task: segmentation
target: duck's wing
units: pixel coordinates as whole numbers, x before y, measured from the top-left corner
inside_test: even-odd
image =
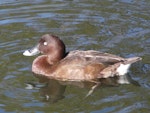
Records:
[[[128,62],[134,62],[140,59],[136,58],[125,59],[121,57],[114,55],[106,53],[99,52],[91,50],[87,51],[80,51],[76,50],[78,51],[73,51],[69,53],[68,54],[66,57],[52,67],[52,70],[54,70],[53,75],[54,78],[55,76],[55,79],[59,79],[65,81],[87,81],[92,80],[98,78],[105,78],[112,77],[116,75],[120,75],[120,71],[122,71],[123,66],[125,66],[126,71],[121,72],[121,75],[122,75],[127,72],[128,66],[129,68]]]
[[[103,63],[106,64],[113,64],[119,62],[125,61],[125,59],[121,57],[107,53],[105,53],[97,51],[91,50],[85,51],[75,50],[77,51],[72,51],[66,56],[69,57],[81,57],[86,59],[90,61]]]
[[[109,72],[105,72],[105,69],[106,71],[107,67],[112,66],[119,63],[124,59],[120,57],[106,53],[104,53],[96,51],[90,50],[86,51],[82,51],[76,50],[77,51],[72,51],[67,54],[66,57],[56,64],[54,65],[52,70],[55,70],[54,74],[55,78],[60,79],[66,81],[73,81],[71,80],[78,81],[83,81],[90,80],[98,78],[105,78],[109,76],[114,76],[110,73],[111,74],[107,73],[110,72],[112,68],[114,69],[114,67],[111,67],[107,70]],[[104,72],[100,72],[104,70]],[[118,66],[117,64],[115,67]]]

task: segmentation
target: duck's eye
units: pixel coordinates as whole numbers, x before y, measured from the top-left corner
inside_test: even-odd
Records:
[[[46,42],[43,43],[45,46],[49,44]]]

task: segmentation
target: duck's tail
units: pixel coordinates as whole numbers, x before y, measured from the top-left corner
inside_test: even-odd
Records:
[[[122,63],[125,64],[131,64],[140,60],[142,60],[142,58],[140,57],[134,57],[130,58],[126,58],[124,62]]]
[[[128,71],[129,68],[131,64],[138,61],[142,59],[143,58],[137,57],[133,57],[131,58],[127,58],[125,59],[121,62],[119,62],[113,65],[111,65],[101,71],[98,77],[99,78],[103,78],[114,77],[115,75],[122,76],[120,75],[125,75]]]

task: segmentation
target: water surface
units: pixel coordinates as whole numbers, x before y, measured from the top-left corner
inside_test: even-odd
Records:
[[[23,113],[32,112],[40,113],[61,112],[78,112],[83,113],[87,112],[94,113],[149,113],[150,109],[150,60],[149,62],[150,56],[150,4],[149,0],[108,0],[104,1],[100,0],[94,0],[90,1],[86,0],[81,1],[77,0],[70,1],[68,0],[40,0],[28,1],[24,0],[20,1],[16,0],[1,0],[0,5],[0,68],[1,72],[0,85],[0,112],[7,113],[14,113],[19,112]],[[33,75],[31,71],[31,66],[32,62],[35,57],[24,57],[22,54],[23,51],[35,45],[39,38],[45,33],[50,33],[55,34],[61,38],[66,45],[68,51],[78,49],[84,50],[91,49],[111,53],[125,57],[139,56],[144,59],[140,62],[133,64],[130,70],[130,77],[137,82],[140,86],[134,84],[111,86],[103,86],[96,89],[88,98],[84,98],[90,88],[87,88],[70,85],[64,86],[58,84],[58,88],[53,88],[57,91],[50,91],[52,85],[48,85],[48,91],[46,87],[39,86],[40,88],[35,87],[31,88],[27,88],[26,82],[35,85],[33,86],[39,85],[38,80]],[[44,96],[48,93],[51,97],[51,98]]]

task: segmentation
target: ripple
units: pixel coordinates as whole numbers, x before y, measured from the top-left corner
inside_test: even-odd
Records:
[[[147,103],[143,102],[138,102],[136,103],[135,103],[120,110],[115,112],[116,113],[128,113],[133,111],[142,109],[147,108],[145,109],[150,110],[149,105],[148,107]]]
[[[25,112],[30,111],[39,112],[48,112],[67,112],[71,110],[73,112],[113,112],[117,113],[128,112],[137,112],[149,110],[149,93],[142,93],[145,92],[149,92],[150,86],[150,79],[149,75],[150,71],[149,61],[150,49],[150,40],[149,36],[150,32],[149,27],[149,2],[145,0],[140,1],[136,0],[122,0],[116,1],[112,0],[104,1],[86,1],[75,0],[71,1],[59,0],[53,0],[49,1],[45,0],[24,1],[14,0],[1,0],[0,5],[0,22],[1,28],[0,55],[1,53],[0,62],[1,71],[0,88],[1,91],[0,112]],[[135,56],[140,56],[143,58],[141,66],[139,63],[133,66],[131,77],[135,77],[142,87],[138,88],[131,85],[124,85],[114,88],[101,88],[96,91],[89,97],[84,100],[80,99],[86,95],[86,91],[81,89],[69,87],[65,93],[65,98],[55,104],[50,104],[41,100],[40,95],[40,91],[35,89],[25,90],[24,82],[28,80],[32,83],[34,80],[37,81],[32,75],[31,68],[32,62],[35,57],[23,57],[22,53],[26,48],[31,47],[36,43],[41,35],[47,33],[52,33],[60,36],[67,46],[67,50],[81,49],[84,50],[91,49],[104,51],[128,57]],[[68,98],[67,95],[73,95]]]

